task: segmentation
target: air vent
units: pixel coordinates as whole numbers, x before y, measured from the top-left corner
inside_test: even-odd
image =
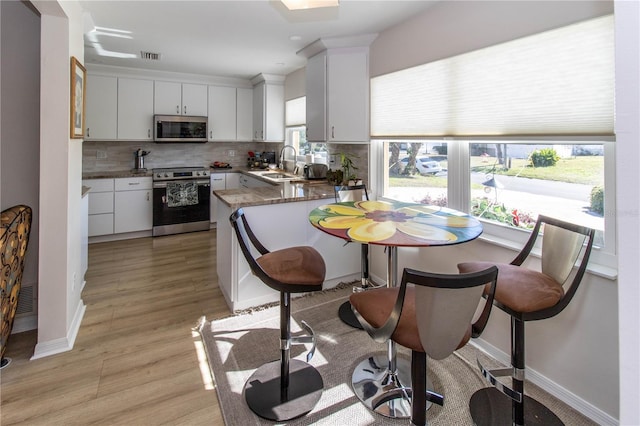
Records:
[[[141,51],[141,57],[142,59],[153,60],[160,60],[161,55],[160,53],[156,53],[150,52]]]
[[[19,294],[18,303],[16,311],[16,315],[30,313],[34,313],[34,288],[31,284],[31,286],[22,286],[21,290]]]

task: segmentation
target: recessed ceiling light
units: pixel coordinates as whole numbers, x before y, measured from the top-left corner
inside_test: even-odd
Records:
[[[289,37],[290,41],[298,41],[302,39],[302,37],[298,35],[293,35]]]
[[[317,8],[330,7],[337,7],[339,4],[339,0],[280,0],[289,10],[296,10]]]

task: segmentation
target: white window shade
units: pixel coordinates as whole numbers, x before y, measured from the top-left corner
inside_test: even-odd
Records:
[[[302,97],[294,99],[285,102],[285,126],[297,126],[306,124],[306,97]]]
[[[373,78],[371,82],[371,132],[373,137],[420,136],[538,136],[542,135],[611,136],[614,131],[614,50],[613,17],[609,15],[423,65]]]

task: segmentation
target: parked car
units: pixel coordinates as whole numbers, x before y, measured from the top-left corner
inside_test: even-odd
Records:
[[[438,161],[434,161],[429,157],[416,157],[416,167],[419,173],[423,175],[428,174],[435,175],[443,170]],[[400,172],[402,172],[408,163],[409,157],[406,157],[400,160],[399,165]]]

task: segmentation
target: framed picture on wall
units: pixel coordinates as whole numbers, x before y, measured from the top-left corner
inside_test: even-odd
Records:
[[[71,93],[70,112],[70,138],[84,138],[85,118],[85,100],[86,78],[86,70],[80,62],[75,57],[71,57],[71,82],[70,89]]]

